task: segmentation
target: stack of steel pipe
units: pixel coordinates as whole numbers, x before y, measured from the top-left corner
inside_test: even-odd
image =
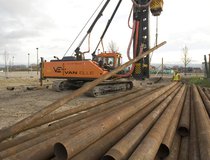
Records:
[[[104,100],[98,102],[98,103],[94,102],[88,105],[84,106],[80,106],[79,108],[86,108],[90,106],[93,107],[92,109],[84,110],[76,115],[74,116],[67,117],[66,119],[62,119],[56,123],[54,123],[47,128],[42,129],[38,129],[35,133],[26,134],[25,136],[19,137],[11,141],[6,142],[1,144],[0,146],[0,150],[4,150],[11,147],[29,140],[34,138],[39,137],[38,141],[37,139],[31,140],[31,143],[28,143],[28,147],[34,143],[37,143],[42,141],[48,138],[48,137],[55,136],[56,132],[61,132],[62,130],[68,128],[66,129],[71,128],[71,132],[74,132],[73,128],[77,127],[77,131],[78,130],[86,126],[86,124],[81,122],[85,122],[88,121],[88,123],[95,120],[98,116],[100,119],[103,115],[118,107],[118,105],[124,102],[129,101],[134,98],[139,96],[148,94],[147,92],[153,91],[151,90],[135,90],[137,91],[132,91],[128,93],[119,96],[115,96],[111,98],[108,98],[106,104]],[[59,114],[53,114],[52,117],[56,117],[58,115],[62,115],[67,112],[72,112],[76,109],[73,108],[68,111],[57,113]],[[19,148],[14,149],[15,153],[18,149],[20,151],[22,147],[19,146]],[[7,154],[12,154],[11,151],[13,150],[9,150],[10,152],[7,151]],[[97,114],[93,115],[95,114],[93,113],[99,113]],[[125,98],[120,98],[123,97]],[[109,107],[111,106],[112,108]]]
[[[21,137],[14,139],[15,143],[11,140],[6,142],[1,143],[0,147],[1,149],[0,156],[5,159],[48,159],[54,156],[54,144],[55,146],[55,152],[60,156],[60,148],[64,149],[69,146],[70,148],[67,150],[70,152],[67,158],[72,157],[87,147],[92,143],[98,140],[117,127],[139,111],[148,105],[149,105],[153,108],[176,89],[181,84],[172,84],[164,87],[151,90],[140,90],[132,91],[126,94],[119,96],[111,101],[101,103],[92,108],[85,111],[79,113],[75,116],[62,119],[56,123],[54,123],[46,129],[39,129],[35,135],[35,132],[31,138],[30,135],[32,134],[27,134]],[[71,149],[71,145],[69,145],[73,143],[73,149]],[[160,97],[161,93],[163,95]]]
[[[34,125],[36,128],[32,129],[36,132],[29,133],[6,140],[0,143],[0,159],[11,160],[66,160],[70,159],[75,160],[96,160],[100,159],[107,160],[139,160],[144,159],[149,160],[158,159],[177,160],[194,159],[207,160],[210,156],[210,122],[207,110],[208,98],[202,88],[195,86],[189,86],[179,83],[171,83],[170,85],[159,87],[155,87],[151,89],[138,89],[127,92],[120,95],[113,96],[87,105],[81,106],[77,109],[73,108],[68,111],[56,113],[47,116],[46,120],[37,121]],[[49,123],[52,124],[45,128],[37,126],[41,124]]]
[[[173,127],[177,127],[175,135],[173,137],[173,142],[170,147],[166,146],[167,151],[167,155],[163,155],[164,147],[160,146],[159,151],[156,158],[160,159],[175,160],[208,160],[210,157],[210,121],[208,113],[208,98],[205,94],[205,89],[201,89],[201,87],[193,85],[188,87],[186,94],[184,105],[180,117],[179,122],[177,126],[172,123]],[[162,145],[168,144],[163,141]],[[167,129],[170,130],[171,127]],[[167,137],[167,134],[164,136]]]

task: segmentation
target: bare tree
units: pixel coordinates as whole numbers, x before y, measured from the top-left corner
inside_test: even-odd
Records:
[[[186,69],[187,65],[191,62],[191,58],[189,56],[188,52],[188,48],[186,45],[182,50],[183,52],[182,61],[184,65],[184,71],[186,76]]]
[[[119,50],[119,48],[115,42],[111,41],[108,45],[108,50],[111,52],[118,52]]]

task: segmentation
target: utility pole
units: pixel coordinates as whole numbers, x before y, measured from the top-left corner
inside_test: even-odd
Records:
[[[209,70],[207,64],[207,62],[206,55],[204,55],[205,68],[206,72],[206,77],[209,78]]]
[[[12,69],[14,72],[14,55],[12,58]]]
[[[37,52],[37,76],[38,74],[39,69],[39,65],[38,52],[38,48],[36,48]]]
[[[6,49],[4,55],[5,53],[5,78],[8,78],[8,71],[7,58],[7,54]]]
[[[209,55],[209,60],[208,64],[209,62],[208,74],[208,78],[210,78],[210,53]]]
[[[28,53],[28,73],[29,75],[30,65],[30,53]]]
[[[162,79],[163,77],[163,69],[164,71],[163,64],[163,57],[162,59],[162,64],[161,68],[162,72]]]
[[[8,69],[10,73],[12,70],[12,59],[10,58],[9,60],[9,64]]]

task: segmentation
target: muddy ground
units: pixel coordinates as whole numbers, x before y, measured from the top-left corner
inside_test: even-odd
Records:
[[[68,90],[70,91],[57,92],[53,91],[51,87],[52,80],[44,81],[44,87],[41,88],[39,87],[32,90],[27,90],[27,86],[39,86],[39,79],[38,81],[39,75],[35,72],[11,72],[7,75],[8,78],[5,77],[5,73],[1,72],[0,75],[0,129],[9,126],[22,119],[36,112],[55,101],[60,98],[64,96],[72,93],[74,91]],[[113,95],[110,95],[98,98],[88,97],[85,95],[81,95],[83,96],[78,97],[62,107],[58,110],[56,112],[74,107],[76,107],[89,102],[94,101],[98,101],[102,99],[106,98]],[[144,81],[134,81],[135,88],[155,87],[156,86],[152,82]],[[165,85],[170,82],[170,78],[160,82],[156,85]],[[7,87],[12,87],[10,86],[14,87],[14,90],[7,90]],[[47,89],[46,86],[50,86]]]

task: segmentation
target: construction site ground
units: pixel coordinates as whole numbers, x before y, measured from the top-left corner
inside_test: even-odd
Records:
[[[39,88],[39,75],[37,75],[37,72],[9,72],[7,76],[8,78],[5,77],[5,73],[1,72],[0,75],[0,128],[7,127],[36,112],[60,98],[73,92],[72,90],[57,92],[51,89],[52,80],[48,80],[44,81],[44,86]],[[95,97],[87,97],[86,95],[82,95],[62,107],[58,110],[54,111],[57,112],[62,111],[67,109],[71,107],[76,107],[89,102],[93,101],[98,101],[104,98],[106,98],[113,95],[108,95],[101,97],[93,98]],[[153,82],[159,79],[153,78],[154,80],[148,81],[150,80],[140,81],[133,81],[134,85],[134,88],[138,88],[153,87],[157,85],[165,85],[170,83],[171,76],[165,77],[164,80],[159,81],[159,83],[155,83]],[[8,90],[7,87],[14,87],[14,90]],[[116,93],[119,94],[121,93]]]

